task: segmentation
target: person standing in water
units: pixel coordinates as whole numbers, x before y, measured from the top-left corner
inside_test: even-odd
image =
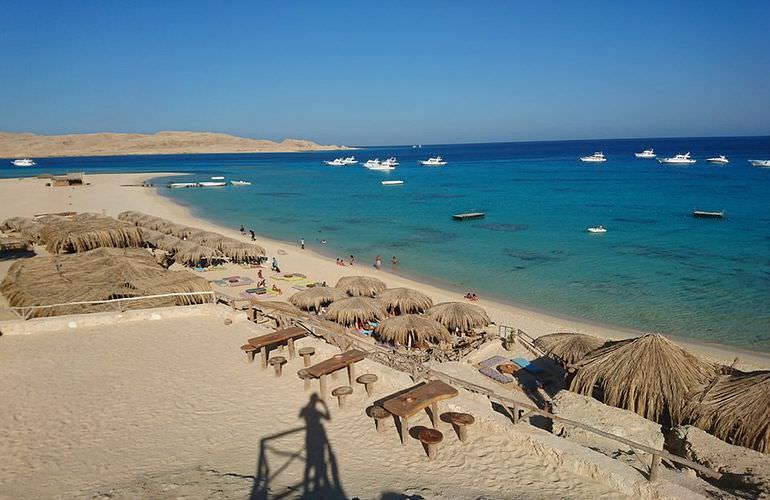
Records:
[[[375,264],[374,265],[377,270],[381,269],[382,265],[382,260],[380,255],[378,255],[375,260]]]
[[[351,253],[350,258],[350,266],[353,266],[355,261],[354,257]]]
[[[392,268],[396,268],[398,264],[398,258],[394,255],[391,260]]]

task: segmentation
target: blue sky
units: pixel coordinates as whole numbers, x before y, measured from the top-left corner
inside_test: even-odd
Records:
[[[177,1],[0,1],[0,130],[63,133],[110,131],[206,130],[270,139],[292,137],[347,144],[402,144],[633,137],[770,134],[770,1],[693,2],[621,1],[509,2],[483,1],[217,2]]]

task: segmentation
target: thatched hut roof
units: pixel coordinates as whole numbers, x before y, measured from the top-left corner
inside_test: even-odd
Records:
[[[433,304],[432,299],[424,293],[408,288],[393,288],[384,290],[378,293],[376,299],[391,314],[400,314],[423,313],[429,309]]]
[[[38,242],[41,241],[41,232],[43,225],[34,219],[23,217],[12,217],[3,221],[0,229],[8,230],[17,232],[30,239],[34,242]]]
[[[437,344],[442,343],[451,343],[452,339],[446,328],[442,324],[431,318],[425,316],[413,314],[407,314],[393,317],[382,320],[375,329],[375,333],[384,341],[397,345],[412,346],[418,346],[427,343]]]
[[[365,296],[372,297],[386,288],[385,283],[378,279],[373,277],[363,276],[347,276],[339,279],[335,287],[343,290],[351,296]]]
[[[587,395],[593,395],[595,386],[602,391],[601,399],[606,404],[633,411],[648,419],[667,425],[679,422],[682,408],[689,392],[716,377],[716,366],[700,359],[658,334],[648,334],[637,338],[612,343],[589,354],[577,364],[577,372],[570,387],[572,391]]]
[[[577,333],[555,333],[541,336],[535,339],[534,345],[546,353],[559,359],[569,364],[574,364],[580,360],[589,353],[603,346],[606,342],[605,340],[589,335]]]
[[[253,261],[261,258],[266,255],[266,250],[262,247],[253,243],[249,243],[241,241],[228,237],[220,236],[215,246],[228,258],[236,262]]]
[[[765,453],[770,453],[770,371],[755,371],[721,376],[690,394],[689,399],[682,412],[682,422],[696,426],[727,442],[753,449]]]
[[[183,242],[184,244],[178,248],[174,258],[177,262],[190,267],[194,267],[202,263],[209,264],[215,261],[224,259],[223,254],[217,249],[196,244],[193,242]]]
[[[288,300],[293,304],[303,310],[312,310],[319,311],[321,307],[326,306],[337,300],[346,298],[347,294],[342,290],[331,287],[317,286],[299,292],[291,296]]]
[[[485,310],[478,306],[461,302],[445,302],[433,306],[425,313],[430,317],[436,320],[442,324],[450,331],[471,332],[474,328],[488,326],[491,322]]]
[[[289,303],[280,301],[265,301],[255,300],[250,304],[263,312],[262,313],[275,319],[278,326],[279,327],[289,326],[294,318],[306,316],[303,312],[295,306]]]
[[[126,222],[130,223],[135,224],[138,219],[144,215],[142,212],[130,210],[122,212],[117,215],[117,219]]]
[[[344,325],[352,325],[358,322],[377,321],[386,317],[386,312],[383,307],[376,302],[373,298],[363,297],[350,297],[333,302],[328,308],[326,317],[331,320]]]
[[[32,242],[31,239],[25,236],[4,236],[0,236],[0,252],[9,252],[30,250],[32,246]]]
[[[212,291],[206,280],[186,271],[169,271],[158,265],[146,250],[133,249],[100,248],[78,254],[42,256],[17,261],[11,266],[5,279],[0,284],[0,290],[12,307],[23,307],[104,300],[179,292],[191,292]],[[30,317],[38,317],[115,310],[115,304],[101,305],[70,305],[32,310]],[[136,308],[184,305],[204,302],[204,296],[170,297],[124,302],[123,308]]]
[[[40,233],[42,239],[45,243],[46,249],[53,254],[81,252],[101,247],[113,247],[118,248],[143,246],[144,241],[141,229],[128,223],[109,217],[92,214],[82,214],[75,217],[44,225]]]

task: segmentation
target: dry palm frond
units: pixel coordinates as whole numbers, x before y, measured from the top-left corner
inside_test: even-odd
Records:
[[[727,442],[753,449],[765,453],[770,453],[770,371],[757,371],[722,376],[690,394],[689,399],[682,412],[682,422],[696,426]]]
[[[343,325],[350,325],[383,319],[386,315],[385,309],[372,298],[364,297],[350,297],[333,302],[328,308],[327,313],[327,318]]]
[[[302,317],[306,315],[295,306],[286,302],[278,301],[265,301],[255,300],[251,302],[251,307],[252,306],[259,310],[265,315],[273,318],[279,328],[289,326],[295,318]]]
[[[694,388],[706,383],[716,376],[716,367],[696,357],[658,334],[648,334],[641,337],[612,343],[591,353],[577,364],[577,372],[571,384],[571,390],[586,395],[593,395],[595,387],[599,387],[602,393],[602,401],[606,404],[633,411],[646,418],[667,425],[678,423],[687,394]]]
[[[343,290],[351,296],[363,296],[372,297],[386,288],[386,285],[380,280],[376,278],[364,276],[347,276],[339,279],[335,287]]]
[[[31,239],[22,235],[22,236],[0,237],[0,252],[11,252],[29,250],[32,248],[32,243]]]
[[[193,242],[183,242],[184,244],[178,249],[174,257],[177,262],[190,267],[195,267],[201,265],[209,265],[216,261],[225,259],[220,251],[214,248],[209,247],[196,244]]]
[[[424,316],[412,314],[406,314],[406,315],[391,317],[381,321],[375,329],[375,333],[383,340],[392,344],[407,346],[415,346],[424,344],[429,342],[434,344],[445,343],[451,343],[452,339],[447,330],[444,326],[433,319]]]
[[[433,306],[425,313],[430,317],[436,320],[443,325],[450,331],[471,332],[474,328],[488,326],[491,322],[487,314],[481,307],[460,302],[445,302]]]
[[[377,294],[377,301],[384,306],[390,314],[402,314],[423,313],[429,309],[433,304],[432,299],[424,293],[408,288],[395,288],[384,290]]]
[[[228,258],[235,262],[249,262],[261,259],[265,256],[266,250],[262,247],[258,245],[241,241],[227,237],[220,237],[215,246]]]
[[[40,235],[48,251],[53,254],[76,252],[81,252],[101,247],[113,247],[117,248],[142,246],[144,242],[141,229],[128,223],[108,217],[92,214],[82,214],[71,219],[59,221],[53,224],[43,225]]]
[[[330,304],[337,300],[346,298],[347,294],[342,290],[330,287],[317,286],[299,292],[293,295],[289,298],[289,302],[304,310],[315,310],[317,313],[322,307]]]
[[[557,358],[569,364],[574,364],[580,360],[589,353],[603,346],[606,341],[590,335],[575,333],[555,333],[541,336],[535,339],[534,345],[548,354]]]

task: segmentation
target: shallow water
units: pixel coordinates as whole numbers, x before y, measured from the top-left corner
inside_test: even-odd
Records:
[[[397,156],[402,165],[390,173],[373,172],[360,167],[327,167],[320,163],[341,153],[196,155],[57,159],[40,160],[33,173],[81,170],[88,172],[178,171],[194,173],[192,180],[204,180],[213,175],[252,181],[251,187],[161,190],[164,195],[191,207],[196,214],[237,228],[241,223],[261,234],[292,241],[304,237],[309,246],[369,264],[379,254],[387,264],[397,254],[400,271],[428,276],[468,290],[587,319],[770,351],[770,170],[750,167],[747,158],[770,158],[770,137],[756,138],[661,139],[456,145],[367,149],[351,152],[361,160]],[[673,167],[634,158],[632,153],[652,145],[662,157],[690,150],[699,163],[688,167]],[[725,220],[693,219],[690,214],[693,209],[726,210]],[[441,153],[450,164],[442,168],[421,168],[416,160]],[[579,163],[577,157],[601,149],[610,160],[600,165]],[[485,211],[485,220],[453,222],[453,212]],[[732,161],[725,168],[704,163],[705,157],[725,153]],[[608,228],[606,235],[589,235],[585,229],[599,223]],[[405,185],[382,187],[380,180],[405,180]],[[19,175],[20,170],[2,166],[0,176]]]

